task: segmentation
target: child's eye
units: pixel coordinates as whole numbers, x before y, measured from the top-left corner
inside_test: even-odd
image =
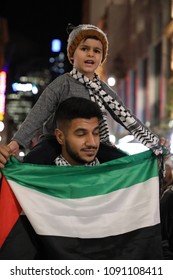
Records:
[[[101,51],[97,49],[96,48],[95,53],[101,53]]]
[[[86,47],[82,47],[81,50],[86,51],[88,49]]]

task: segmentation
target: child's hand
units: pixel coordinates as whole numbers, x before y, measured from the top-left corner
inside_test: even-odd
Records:
[[[12,140],[8,145],[9,149],[10,147],[11,155],[18,156],[19,151],[19,147],[18,143],[14,140]]]

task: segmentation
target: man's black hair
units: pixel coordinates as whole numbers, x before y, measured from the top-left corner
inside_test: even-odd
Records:
[[[96,117],[100,120],[98,121],[102,120],[103,116],[98,104],[90,100],[80,97],[71,97],[62,102],[58,107],[55,114],[55,122],[56,124],[60,122],[61,121],[65,121],[65,120],[69,121],[78,118],[82,118],[89,119],[95,117]]]

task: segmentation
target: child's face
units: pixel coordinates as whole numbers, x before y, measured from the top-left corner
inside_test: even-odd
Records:
[[[92,80],[94,75],[95,71],[101,63],[103,55],[103,48],[102,43],[98,40],[89,38],[85,40],[82,40],[76,49],[73,56],[73,66],[80,72]]]

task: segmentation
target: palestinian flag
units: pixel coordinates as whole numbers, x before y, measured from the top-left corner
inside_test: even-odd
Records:
[[[30,225],[29,241],[36,245],[33,250],[37,250],[37,258],[42,259],[80,260],[103,259],[108,260],[119,259],[131,260],[134,259],[162,259],[159,204],[159,189],[158,166],[157,158],[149,150],[142,153],[124,157],[95,166],[50,166],[22,163],[12,157],[3,171],[4,177],[1,192],[1,205],[3,202],[7,205],[0,207],[0,242],[3,257],[5,254],[3,249],[10,251],[10,242],[8,242],[9,235],[21,218],[21,209],[23,210]],[[9,192],[13,199],[8,201]],[[22,245],[15,250],[23,250]],[[2,213],[5,208],[6,214]],[[27,228],[25,224],[25,233]]]

